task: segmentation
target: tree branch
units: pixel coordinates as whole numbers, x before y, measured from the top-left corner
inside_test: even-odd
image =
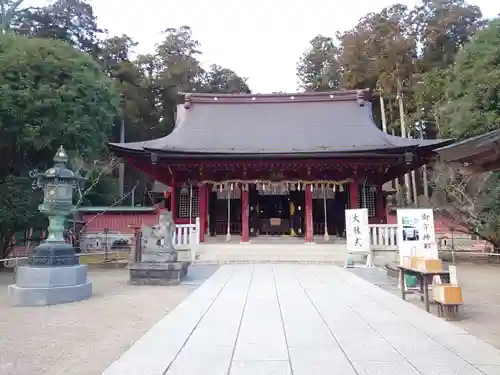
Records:
[[[118,167],[120,163],[117,157],[112,157],[107,166],[101,167],[96,167],[96,169],[90,170],[88,172],[86,178],[91,175],[97,170],[98,171],[97,175],[93,178],[91,183],[83,192],[78,187],[79,198],[75,205],[77,208],[82,204],[84,199],[95,187],[99,183],[102,176],[111,173],[114,169]],[[98,164],[94,163],[94,167]]]

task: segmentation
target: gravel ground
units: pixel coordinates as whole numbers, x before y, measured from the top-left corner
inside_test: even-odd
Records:
[[[89,269],[89,278],[93,283],[93,296],[88,300],[70,304],[42,307],[9,307],[7,296],[7,285],[12,283],[14,275],[7,273],[0,273],[0,375],[27,375],[39,374],[56,375],[99,375],[116,359],[159,320],[185,298],[199,285],[214,272],[215,268],[198,269],[191,266],[187,284],[172,287],[132,286],[127,283],[129,273],[124,269]]]
[[[466,331],[495,346],[500,349],[500,321],[498,318],[498,311],[500,311],[500,290],[498,287],[498,281],[500,277],[500,264],[477,264],[464,262],[457,264],[457,272],[459,283],[462,289],[464,304],[460,312],[460,319],[452,322]],[[396,278],[387,277],[385,270],[378,268],[365,269],[363,268],[350,268],[349,270],[359,276],[389,292],[393,293],[399,296],[400,292],[398,287]],[[418,295],[407,295],[407,301],[423,309],[425,308]],[[431,305],[431,313],[437,316],[437,310],[435,306]]]

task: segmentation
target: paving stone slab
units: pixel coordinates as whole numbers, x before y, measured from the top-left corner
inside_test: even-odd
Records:
[[[232,350],[232,345],[226,346],[207,345],[207,343],[195,342],[190,340],[177,357],[170,367],[167,372],[168,375],[189,375],[212,374],[227,374],[231,362]]]
[[[456,335],[440,335],[435,337],[436,340],[451,351],[471,364],[500,366],[500,351],[497,349],[474,336],[466,334],[462,335]]]
[[[159,322],[104,372],[104,375],[174,375],[178,374],[237,375],[255,374],[298,375],[309,375],[333,373],[343,375],[404,375],[408,374],[439,375],[500,375],[500,351],[450,323],[433,316],[345,270],[335,266],[314,265],[267,264],[255,265],[223,266],[174,310]]]
[[[255,374],[264,375],[292,375],[289,362],[287,361],[234,361],[232,365],[230,375],[257,375]]]
[[[284,340],[277,341],[273,340],[267,340],[265,341],[248,343],[239,341],[237,342],[233,360],[245,362],[248,361],[287,361],[289,360],[287,347]]]
[[[334,373],[337,375],[357,375],[351,363],[338,345],[333,344],[326,346],[290,347],[290,357],[292,370],[294,375],[320,375]]]
[[[480,365],[476,367],[485,374],[488,375],[500,375],[500,366],[486,366]]]
[[[420,375],[420,373],[409,363],[405,361],[391,362],[360,361],[354,361],[353,364],[356,371],[358,375],[392,375],[390,374],[399,375]]]

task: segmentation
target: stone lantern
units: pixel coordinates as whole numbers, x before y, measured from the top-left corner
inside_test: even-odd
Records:
[[[64,232],[67,216],[73,212],[74,208],[72,201],[74,189],[83,185],[85,178],[67,168],[68,155],[61,145],[54,158],[54,166],[43,173],[35,171],[29,175],[34,179],[33,188],[42,188],[44,193],[43,203],[39,206],[39,211],[47,216],[49,220],[48,233],[47,239],[37,247],[29,257],[28,265],[18,267],[16,274],[16,284],[9,285],[9,295],[12,305],[47,305],[72,302],[88,298],[92,295],[92,285],[87,279],[87,265],[79,265],[79,260],[75,253],[73,246],[65,241]]]

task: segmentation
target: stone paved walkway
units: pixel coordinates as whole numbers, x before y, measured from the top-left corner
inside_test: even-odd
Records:
[[[302,265],[243,265],[221,267],[210,279],[157,324],[106,371],[103,375],[244,375],[248,374],[305,375],[325,374],[348,375],[399,375],[416,374],[455,375],[500,375],[500,351],[457,327],[429,314],[347,271],[334,266]]]

